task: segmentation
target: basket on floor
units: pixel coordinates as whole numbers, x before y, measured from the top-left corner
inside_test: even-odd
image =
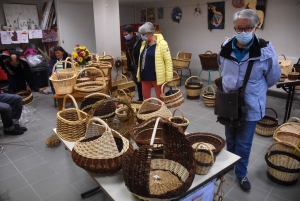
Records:
[[[72,158],[75,164],[84,169],[90,172],[100,174],[111,174],[115,173],[121,169],[122,165],[122,157],[128,150],[134,150],[130,142],[116,131],[109,128],[109,127],[104,121],[97,117],[93,117],[93,118],[89,120],[86,131],[85,136],[76,142],[72,151]]]
[[[193,100],[198,99],[200,98],[201,90],[203,86],[201,79],[197,76],[192,76],[190,77],[186,80],[185,85],[187,97],[188,99],[192,99]],[[192,79],[196,79],[199,81],[195,82],[192,82]]]
[[[205,105],[209,107],[213,107],[215,105],[216,91],[214,87],[210,85],[206,86],[202,91],[202,95],[203,99]],[[211,91],[208,90],[211,89]]]
[[[213,165],[215,161],[215,156],[212,151],[210,145],[202,142],[197,143],[193,144],[192,149],[193,147],[196,161],[196,174],[202,175],[206,175],[209,171],[210,169]]]
[[[203,70],[212,70],[217,71],[219,70],[219,66],[217,60],[217,54],[215,53],[210,52],[212,51],[207,51],[203,54],[199,54],[199,56],[201,64]],[[208,54],[209,53],[211,54]]]
[[[171,112],[168,109],[164,102],[156,98],[150,98],[148,99],[143,101],[143,102],[138,112],[137,113],[137,119],[138,123],[141,123],[146,120],[152,117],[156,117],[158,116],[163,117],[168,119],[168,118],[172,116]],[[155,100],[159,103],[157,104],[151,103],[152,100]]]
[[[271,108],[266,108],[266,110],[268,109],[273,111],[275,115],[275,117],[268,116],[266,115],[260,120],[257,123],[255,131],[258,134],[264,136],[273,136],[273,135],[275,131],[278,126],[278,117],[276,111]]]
[[[275,134],[274,135],[274,141],[277,142],[286,142],[295,146],[300,147],[300,135],[298,134],[293,133],[289,132],[280,131]],[[291,146],[287,146],[282,144],[277,144],[276,146],[276,150],[279,150],[295,154],[295,155],[300,156],[300,152],[298,152],[293,148]]]
[[[51,81],[56,94],[58,95],[62,95],[69,94],[73,93],[73,90],[75,85],[76,79],[76,75],[77,75],[74,63],[66,61],[59,61],[61,62],[57,62],[53,67],[52,74],[50,78],[49,78]],[[68,68],[55,72],[56,66],[62,63],[66,63],[71,65],[71,68]],[[64,65],[65,67],[67,66],[65,65]]]
[[[268,168],[267,169],[267,175],[270,180],[278,184],[288,186],[296,184],[300,174],[300,157],[293,154],[282,151],[274,150],[271,151],[271,148],[275,145],[280,144],[284,144],[287,146],[291,146],[299,152],[300,152],[299,148],[290,144],[283,142],[274,142],[268,149],[266,154],[265,155],[265,160],[267,164]]]
[[[92,108],[93,104],[95,104],[97,101],[110,98],[110,96],[102,93],[94,93],[90,94],[84,97],[84,98],[81,104],[80,109],[85,112],[88,113],[89,113]]]
[[[174,88],[170,87],[170,89],[166,92],[164,92],[164,88],[166,84],[165,82],[161,87],[161,93],[160,97],[161,99],[166,105],[169,108],[177,107],[181,105],[184,101],[183,95],[182,94],[180,90],[180,88],[179,90],[175,84],[174,83],[175,87]]]
[[[176,58],[172,58],[173,66],[173,67],[175,70],[178,69],[186,69],[188,68],[190,63],[190,59],[188,58],[180,58],[179,55],[181,52],[180,50],[177,54]]]
[[[193,181],[195,174],[195,160],[192,148],[182,133],[180,128],[176,126],[167,120],[162,119],[158,117],[155,123],[151,138],[150,145],[144,145],[133,151],[130,150],[123,155],[122,167],[123,177],[128,190],[141,199],[146,200],[169,199],[175,198],[177,197],[189,189]],[[159,122],[162,122],[162,130],[163,154],[160,155],[153,153],[154,146],[153,146],[156,136],[157,127]]]
[[[189,120],[185,118],[181,110],[179,109],[175,109],[173,113],[173,116],[169,118],[170,121],[176,125],[182,128],[183,130],[183,132],[184,134],[189,124]],[[174,115],[176,111],[179,111],[181,113],[181,117],[179,116],[174,116]]]
[[[76,141],[85,135],[86,128],[86,124],[89,117],[88,117],[87,113],[84,112],[78,109],[78,107],[77,103],[72,95],[66,94],[63,100],[63,103],[62,110],[57,113],[57,134],[64,140],[73,142]],[[65,106],[66,101],[67,97],[71,99],[75,107],[76,108],[70,108],[66,109]]]
[[[280,126],[275,130],[274,135],[276,135],[276,133],[280,131],[284,131],[298,134],[300,135],[300,119],[296,117],[291,117],[288,121]]]
[[[288,78],[290,81],[294,81],[298,79],[299,77],[299,75],[300,73],[295,71],[295,69],[293,66],[292,70],[293,71],[288,73]]]
[[[172,81],[174,82],[169,82],[166,84],[170,87],[173,87],[181,85],[180,84],[180,79],[181,79],[179,75],[176,71],[173,71],[173,77]]]
[[[211,146],[212,151],[216,157],[223,148],[224,148],[225,144],[225,140],[221,137],[215,134],[200,132],[196,133],[187,134],[186,137],[192,146],[197,143],[202,142],[203,142]]]
[[[33,96],[31,92],[25,91],[20,91],[16,93],[17,95],[21,96],[23,103],[23,105],[27,105],[31,103],[33,100]]]

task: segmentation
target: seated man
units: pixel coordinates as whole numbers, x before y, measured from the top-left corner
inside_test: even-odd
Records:
[[[20,135],[27,131],[27,128],[19,126],[19,122],[18,122],[21,116],[23,103],[22,104],[22,99],[19,95],[11,94],[2,94],[0,91],[0,111],[1,117],[3,124],[4,135]]]

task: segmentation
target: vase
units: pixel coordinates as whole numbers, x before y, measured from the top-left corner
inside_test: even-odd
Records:
[[[85,69],[86,65],[82,64],[80,65],[79,66],[80,70]]]

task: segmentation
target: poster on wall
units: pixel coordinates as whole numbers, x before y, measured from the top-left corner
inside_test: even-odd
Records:
[[[158,9],[157,7],[158,19],[163,19],[164,12],[162,11],[164,11],[163,8],[164,7],[159,7]]]
[[[238,8],[243,8],[245,6],[244,1],[245,0],[232,0],[232,3],[233,7]]]
[[[258,26],[259,29],[263,28],[265,15],[267,0],[245,0],[245,7],[246,9],[250,9],[254,10],[257,14],[259,18],[260,22],[260,24]]]
[[[155,8],[147,8],[147,21],[150,22],[155,22]]]
[[[208,28],[209,30],[216,29],[224,29],[225,21],[225,3],[224,1],[222,2],[218,2],[210,3],[206,4],[208,5]]]
[[[140,11],[140,22],[142,23],[146,22],[147,18],[147,9],[145,8],[141,8]]]

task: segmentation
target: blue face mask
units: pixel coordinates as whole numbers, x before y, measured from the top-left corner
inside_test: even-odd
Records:
[[[252,31],[248,33],[247,33],[243,31],[244,32],[238,33],[237,32],[235,36],[238,41],[239,42],[243,45],[245,45],[249,43],[252,39],[253,37],[252,32],[254,31]],[[255,30],[254,28],[253,30]]]
[[[126,40],[130,40],[131,38],[130,34],[129,34],[125,36],[124,36]]]
[[[148,41],[148,39],[145,35],[141,35],[142,40],[144,41]]]

